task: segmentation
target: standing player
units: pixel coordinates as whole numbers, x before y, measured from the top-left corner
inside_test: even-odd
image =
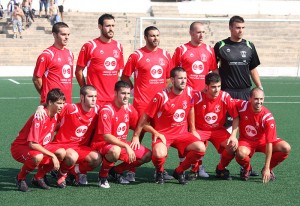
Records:
[[[216,43],[214,47],[215,52],[217,61],[219,65],[218,71],[220,75],[222,80],[222,84],[221,89],[229,93],[233,99],[237,99],[248,100],[251,87],[252,86],[251,79],[257,87],[263,89],[258,72],[256,67],[260,65],[260,61],[254,45],[253,43],[247,40],[243,39],[244,32],[245,26],[244,19],[239,16],[232,16],[229,21],[229,28],[231,36],[223,40]],[[232,118],[228,116],[228,119],[226,123],[226,127],[228,127],[230,132],[232,122]],[[252,170],[251,175],[258,176],[258,173]],[[243,172],[241,168],[241,173]]]
[[[120,71],[124,66],[123,49],[122,45],[118,42],[112,39],[114,35],[114,31],[115,21],[113,16],[109,14],[104,14],[98,18],[98,26],[101,33],[100,37],[92,40],[84,44],[79,54],[76,69],[76,78],[80,87],[81,87],[87,83],[93,85],[97,90],[97,105],[103,105],[107,102],[111,102],[114,97],[114,86],[118,79],[118,75]],[[83,71],[87,66],[87,74],[86,81],[83,75]]]
[[[41,99],[41,103],[45,103],[47,94],[51,89],[56,88],[60,88],[65,94],[67,103],[72,103],[72,87],[73,69],[73,65],[74,57],[71,51],[65,48],[68,42],[70,33],[68,25],[62,22],[58,22],[52,26],[52,31],[54,39],[54,44],[50,47],[43,51],[41,55],[38,57],[34,71],[32,80],[36,89],[40,95]]]
[[[194,109],[192,105],[192,87],[186,87],[187,76],[185,70],[181,67],[176,67],[171,70],[170,76],[171,76],[172,87],[164,90],[156,94],[141,117],[133,138],[138,138],[141,131],[145,124],[150,118],[152,128],[148,125],[146,129],[151,129],[153,141],[152,144],[152,161],[156,169],[156,183],[160,184],[164,184],[164,176],[163,174],[165,161],[168,154],[168,148],[171,146],[177,149],[179,154],[186,157],[184,161],[177,167],[173,174],[174,178],[178,180],[180,184],[187,185],[187,180],[185,179],[184,172],[186,170],[198,161],[205,154],[205,145],[196,137],[188,131],[188,118],[192,118],[189,122],[194,123]],[[191,129],[195,126],[190,125]]]
[[[262,179],[263,183],[267,183],[270,180],[275,180],[275,176],[273,170],[274,168],[288,157],[291,149],[290,145],[285,141],[279,138],[278,137],[276,131],[276,124],[273,116],[267,108],[263,106],[264,100],[264,93],[262,89],[258,88],[253,88],[250,93],[249,101],[237,100],[236,104],[240,118],[239,130],[240,134],[239,141],[239,146],[236,155],[236,160],[244,169],[240,176],[242,180],[248,181],[251,169],[250,160],[254,152],[261,152],[266,155],[264,167],[261,172],[262,174]]]
[[[65,150],[57,148],[55,150],[51,150],[47,147],[51,140],[56,127],[57,117],[57,113],[60,113],[63,107],[64,107],[65,97],[62,91],[58,89],[54,89],[49,91],[47,95],[46,106],[44,110],[45,112],[45,117],[43,120],[39,120],[32,115],[21,130],[11,146],[11,153],[14,159],[19,162],[24,164],[16,178],[16,183],[18,190],[25,192],[30,191],[27,185],[26,180],[26,176],[31,172],[38,166],[38,172],[34,176],[32,180],[32,184],[38,187],[45,189],[51,189],[45,182],[43,176],[52,169],[58,170],[60,166],[59,161],[57,157],[54,153],[60,154],[59,157],[60,161],[64,158]]]
[[[196,91],[202,91],[205,87],[205,77],[210,71],[214,71],[218,68],[215,59],[215,55],[214,51],[212,47],[204,43],[205,33],[205,25],[200,22],[196,21],[191,24],[190,27],[189,32],[191,39],[189,42],[182,45],[176,48],[172,58],[174,66],[181,66],[186,70],[187,74],[187,85],[191,87]],[[210,177],[205,171],[204,167],[202,164],[202,159],[194,166],[193,170],[199,172],[199,176],[204,177]]]
[[[224,179],[231,180],[230,173],[226,168],[234,157],[234,153],[238,145],[238,141],[236,137],[238,126],[239,121],[238,114],[234,102],[230,96],[227,92],[221,91],[221,79],[219,75],[215,73],[210,73],[205,76],[206,91],[204,92],[199,91],[194,94],[195,123],[196,132],[200,135],[200,140],[207,145],[207,141],[210,141],[215,147],[218,152],[221,156],[220,162],[217,166],[216,171],[216,177]],[[224,126],[224,124],[226,121],[226,115],[227,111],[233,118],[233,129],[230,135]],[[197,176],[197,171],[193,170],[189,175],[189,179],[195,179]]]
[[[126,141],[130,127],[134,129],[137,123],[138,118],[138,114],[134,107],[129,103],[130,93],[130,85],[126,82],[122,81],[118,81],[115,86],[115,99],[109,104],[104,105],[100,111],[98,122],[98,128],[92,142],[92,148],[100,152],[103,157],[103,161],[101,169],[99,173],[99,186],[103,188],[109,188],[110,186],[107,180],[108,174],[110,175],[121,184],[127,184],[130,182],[122,177],[122,173],[127,170],[135,168],[151,160],[151,151],[140,144],[139,139],[138,140],[131,142]],[[120,160],[124,162],[114,167],[113,167],[116,161]],[[135,147],[134,151],[131,147]]]
[[[158,29],[153,26],[148,26],[144,31],[144,38],[146,45],[138,50],[131,54],[125,66],[121,79],[129,83],[134,90],[134,94],[133,105],[141,116],[144,111],[155,94],[165,88],[169,82],[170,74],[170,70],[172,67],[172,62],[170,54],[165,50],[158,47],[160,42],[160,33]],[[127,179],[134,179],[134,171],[130,171],[127,175]],[[165,171],[164,171],[165,179],[174,179]],[[134,87],[130,78],[134,72]],[[139,139],[142,140],[144,133],[143,131]]]

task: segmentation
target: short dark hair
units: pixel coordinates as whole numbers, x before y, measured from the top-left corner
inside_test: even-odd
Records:
[[[106,14],[101,15],[98,20],[98,25],[99,23],[102,27],[103,26],[104,20],[108,19],[111,20],[109,19],[115,20],[114,16],[110,14],[104,13]]]
[[[54,24],[52,28],[52,33],[54,33],[58,34],[60,30],[60,28],[69,28],[69,27],[66,23],[62,22],[58,22]]]
[[[192,31],[194,30],[194,26],[195,24],[199,24],[203,25],[203,23],[199,21],[194,21],[190,26],[189,30]]]
[[[261,88],[257,87],[255,87],[251,89],[249,97],[252,97],[255,91],[262,91],[264,94],[264,92]]]
[[[205,77],[205,84],[208,85],[213,82],[214,83],[221,82],[221,78],[219,74],[212,72],[210,73],[208,73]]]
[[[59,100],[61,100],[65,101],[66,99],[64,94],[59,88],[55,88],[51,90],[50,90],[47,95],[46,103],[49,104],[49,102],[52,102],[53,103]]]
[[[148,36],[149,32],[149,31],[154,30],[160,31],[159,30],[157,27],[153,26],[148,26],[144,31],[144,36]]]
[[[244,23],[245,22],[243,18],[243,17],[235,15],[236,16],[232,16],[229,21],[229,26],[232,26],[235,22],[240,23]]]
[[[80,88],[80,95],[86,96],[87,94],[87,90],[96,91],[96,88],[93,86],[88,84],[83,86]]]
[[[114,91],[118,92],[118,90],[119,92],[121,88],[131,88],[128,82],[121,80],[115,83]]]
[[[170,77],[175,78],[177,72],[185,72],[187,71],[183,68],[178,66],[178,67],[173,68],[170,73]]]

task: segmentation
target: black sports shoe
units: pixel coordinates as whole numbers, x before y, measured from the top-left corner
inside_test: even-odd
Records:
[[[177,173],[176,170],[174,170],[173,175],[174,178],[177,179],[180,184],[185,185],[189,182],[185,179],[185,177],[184,173]]]
[[[49,172],[52,178],[57,179],[58,177],[58,171],[56,170],[52,170]]]
[[[109,179],[113,180],[120,184],[129,184],[130,182],[123,177],[122,174],[117,173],[114,171],[114,167],[112,167],[109,172]]]
[[[252,166],[250,169],[250,176],[259,176],[259,173],[252,169]],[[244,169],[242,166],[240,169],[240,175],[242,175]]]
[[[19,191],[25,192],[29,192],[30,190],[25,180],[18,180],[17,176],[15,180],[16,180],[16,185]]]
[[[197,179],[199,175],[198,176],[198,172],[193,172],[191,170],[187,176],[187,180],[192,181],[196,180]]]
[[[156,172],[155,181],[157,184],[164,184],[165,182],[163,172]]]
[[[33,177],[31,182],[32,184],[33,185],[42,189],[45,189],[48,190],[52,188],[46,184],[44,180],[44,178],[42,178],[38,180],[37,180]]]
[[[232,176],[231,178],[229,170],[226,169],[226,168],[223,170],[218,170],[217,166],[216,168],[216,177],[219,178],[226,180],[232,180]]]
[[[250,170],[246,170],[244,168],[242,173],[240,173],[240,178],[245,181],[247,181],[249,178],[250,174]]]

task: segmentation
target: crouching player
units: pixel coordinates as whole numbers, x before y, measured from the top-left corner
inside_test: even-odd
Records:
[[[32,184],[43,189],[51,189],[45,182],[44,179],[45,174],[53,169],[57,171],[60,167],[59,161],[62,161],[66,153],[64,149],[53,146],[49,147],[54,132],[56,127],[57,119],[57,114],[60,113],[64,106],[65,100],[65,94],[59,89],[53,89],[48,92],[47,96],[46,105],[44,109],[45,113],[45,116],[43,120],[38,120],[33,114],[28,120],[14,141],[11,146],[11,153],[13,158],[17,161],[24,164],[16,178],[16,183],[18,190],[25,192],[30,191],[26,182],[26,176],[38,166],[38,170],[32,180]]]
[[[141,145],[138,139],[135,141],[130,142],[126,141],[128,134],[129,128],[135,129],[138,118],[138,114],[134,107],[129,103],[130,93],[130,86],[127,82],[119,81],[115,84],[115,96],[113,101],[109,104],[104,105],[101,109],[99,113],[97,128],[91,144],[91,147],[99,152],[103,158],[102,166],[99,175],[99,186],[103,188],[110,188],[108,181],[108,175],[121,184],[127,184],[130,182],[121,175],[125,170],[133,170],[143,164],[151,160],[151,151],[147,148]],[[115,162],[119,160],[123,161],[120,165],[114,166]]]
[[[236,103],[240,118],[239,129],[240,133],[239,144],[236,154],[236,160],[244,169],[240,176],[242,180],[248,180],[249,178],[251,166],[249,161],[255,152],[260,152],[265,153],[266,157],[264,166],[261,172],[262,174],[262,179],[263,183],[267,183],[270,180],[275,180],[275,176],[273,170],[276,166],[287,158],[290,152],[291,147],[287,142],[277,137],[276,130],[276,124],[273,116],[267,108],[263,106],[264,100],[264,92],[259,88],[253,88],[250,93],[249,101],[237,100]]]

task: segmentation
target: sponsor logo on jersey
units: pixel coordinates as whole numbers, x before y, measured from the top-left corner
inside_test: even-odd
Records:
[[[150,73],[152,77],[156,79],[161,78],[163,74],[163,70],[161,66],[159,65],[155,65],[150,69]]]
[[[70,78],[71,76],[71,69],[70,65],[64,65],[62,69],[62,74],[64,77],[65,78]]]
[[[104,65],[107,70],[111,71],[115,69],[117,65],[117,62],[115,58],[113,57],[109,57],[104,61]]]
[[[173,116],[174,121],[177,122],[182,122],[184,120],[185,116],[185,111],[182,109],[177,109]]]
[[[210,124],[214,124],[218,119],[218,115],[216,113],[210,112],[212,113],[207,113],[204,118],[206,122],[206,123]]]
[[[123,122],[119,124],[117,128],[117,135],[120,136],[124,135],[124,134],[126,131],[126,124]]]
[[[43,144],[44,145],[48,144],[51,140],[52,138],[51,137],[51,133],[49,133],[44,137],[42,145]]]
[[[253,137],[257,135],[257,130],[255,129],[256,128],[251,125],[247,125],[245,128],[246,135],[247,134],[249,137]]]
[[[80,126],[75,130],[75,134],[77,137],[81,137],[85,134],[87,130],[87,126],[83,125],[81,126]]]
[[[192,66],[192,71],[196,74],[201,74],[203,72],[204,68],[204,64],[200,61],[198,61],[198,60],[194,62]]]

